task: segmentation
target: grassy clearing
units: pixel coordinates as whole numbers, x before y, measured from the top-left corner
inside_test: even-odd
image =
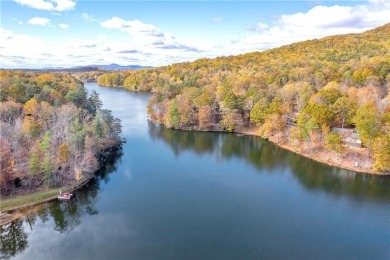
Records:
[[[0,211],[6,211],[14,209],[31,205],[35,204],[49,200],[53,198],[56,198],[60,191],[61,189],[63,192],[70,189],[70,187],[61,187],[63,188],[58,188],[54,189],[39,191],[32,193],[24,195],[20,195],[15,197],[5,198],[6,199],[2,198],[0,200]]]

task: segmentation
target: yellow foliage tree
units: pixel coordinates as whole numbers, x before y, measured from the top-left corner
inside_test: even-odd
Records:
[[[67,144],[64,143],[60,145],[58,151],[59,157],[59,161],[61,164],[65,164],[69,159],[70,153],[70,151]]]
[[[26,102],[23,107],[26,115],[30,116],[39,114],[38,113],[39,105],[36,99],[34,98],[32,98]]]

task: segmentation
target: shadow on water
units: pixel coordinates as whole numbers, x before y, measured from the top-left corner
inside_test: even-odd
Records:
[[[82,188],[74,192],[74,198],[69,201],[55,201],[38,205],[28,209],[24,213],[25,217],[17,220],[9,224],[0,227],[0,259],[7,259],[14,256],[19,253],[24,251],[28,246],[28,234],[26,230],[33,230],[34,226],[39,219],[43,224],[51,219],[54,223],[54,230],[61,233],[69,232],[81,224],[81,218],[85,215],[95,215],[100,213],[95,207],[98,197],[101,181],[106,183],[110,180],[109,175],[116,171],[116,166],[123,154],[121,146],[114,148],[106,158],[100,169],[95,173],[95,177],[86,185]]]
[[[149,133],[152,139],[161,140],[168,144],[177,156],[184,151],[192,151],[199,155],[206,154],[216,154],[216,159],[230,159],[235,157],[243,159],[248,162],[261,173],[271,174],[289,172],[295,176],[303,187],[308,190],[319,191],[324,191],[336,196],[341,195],[347,195],[355,199],[364,198],[369,198],[384,201],[390,201],[390,180],[389,176],[377,176],[353,172],[332,167],[306,158],[288,151],[258,137],[252,136],[237,136],[233,134],[229,134],[204,132],[194,132],[169,129],[149,121]]]

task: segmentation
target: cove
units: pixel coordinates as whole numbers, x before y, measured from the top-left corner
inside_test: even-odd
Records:
[[[168,129],[147,120],[146,107],[150,95],[100,87],[95,83],[87,83],[85,88],[99,92],[105,108],[113,110],[113,115],[122,119],[123,131],[122,136],[128,141],[115,151],[90,184],[75,193],[75,198],[68,202],[55,201],[32,208],[25,217],[11,224],[1,227],[0,258],[25,259],[237,259],[260,258],[306,259],[352,259],[357,258],[388,259],[390,240],[390,177],[360,174],[330,167],[287,151],[257,137],[218,133],[200,133]]]

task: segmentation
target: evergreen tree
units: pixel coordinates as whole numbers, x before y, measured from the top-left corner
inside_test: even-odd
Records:
[[[178,102],[176,98],[175,98],[171,104],[169,110],[169,121],[170,125],[174,127],[174,128],[178,128],[180,123],[180,116]]]

